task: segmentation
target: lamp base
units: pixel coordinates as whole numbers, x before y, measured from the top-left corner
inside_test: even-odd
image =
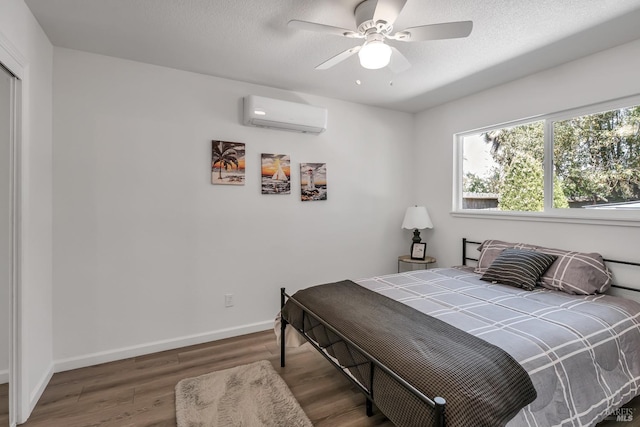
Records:
[[[421,241],[420,231],[418,229],[414,229],[414,234],[412,239],[413,243],[420,243]]]

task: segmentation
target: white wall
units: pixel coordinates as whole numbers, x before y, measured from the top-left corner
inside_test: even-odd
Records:
[[[0,44],[8,54],[3,58],[21,69],[23,82],[21,187],[22,191],[20,206],[22,213],[21,286],[19,307],[22,362],[21,369],[22,385],[19,396],[20,412],[18,422],[24,421],[37,401],[52,372],[52,188],[51,184],[52,172],[52,47],[44,33],[22,0],[2,0],[0,7]]]
[[[413,120],[412,115],[75,51],[56,47],[54,57],[54,350],[57,371],[140,353],[269,328],[279,307],[278,289],[283,286],[292,291],[318,283],[394,272],[398,255],[406,251],[410,233],[399,230],[405,208],[414,201],[409,197]],[[329,130],[318,136],[241,126],[241,99],[249,93],[326,107],[329,111]],[[210,184],[211,143],[211,139],[245,142],[247,167],[245,187]],[[261,195],[259,176],[261,153],[290,154],[292,165],[292,195]],[[299,162],[327,162],[328,201],[301,202],[299,192]],[[224,293],[235,294],[235,307],[224,308]]]
[[[428,206],[435,226],[430,244],[431,251],[444,265],[460,265],[461,237],[482,240],[491,238],[530,243],[575,250],[599,252],[609,258],[638,260],[638,243],[640,239],[640,227],[631,227],[487,219],[456,218],[451,216],[453,176],[453,134],[485,126],[586,105],[640,93],[640,82],[637,71],[640,67],[640,44],[639,40],[461,99],[420,113],[416,118],[415,182],[414,197]]]
[[[11,331],[10,317],[11,309],[12,270],[11,265],[11,232],[12,228],[11,217],[12,210],[11,205],[11,146],[12,142],[10,128],[12,114],[11,101],[11,85],[12,77],[6,73],[4,69],[0,69],[0,384],[5,384],[9,381],[8,377]]]

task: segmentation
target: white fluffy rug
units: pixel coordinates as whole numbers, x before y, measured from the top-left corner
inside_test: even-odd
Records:
[[[178,427],[258,427],[262,426],[275,427],[312,427],[312,424],[301,408],[284,381],[273,368],[269,361],[264,360],[250,364],[182,380],[176,386],[176,414]]]

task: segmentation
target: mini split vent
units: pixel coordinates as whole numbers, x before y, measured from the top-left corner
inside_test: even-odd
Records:
[[[274,99],[250,95],[244,98],[244,114],[243,123],[248,126],[253,126],[307,133],[318,134],[326,130],[328,113],[327,109],[319,107]]]

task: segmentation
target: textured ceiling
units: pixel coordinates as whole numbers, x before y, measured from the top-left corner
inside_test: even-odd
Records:
[[[362,43],[357,40],[287,28],[288,20],[297,19],[355,29],[353,11],[361,0],[25,0],[54,45],[284,89],[320,95],[404,111],[415,112],[565,62],[614,46],[640,38],[640,0],[409,0],[394,25],[395,31],[419,25],[472,19],[474,26],[469,38],[411,43],[389,42],[401,51],[412,64],[411,69],[395,75],[389,69],[367,70],[360,67],[356,55],[328,70],[314,70],[316,65],[344,50]]]

